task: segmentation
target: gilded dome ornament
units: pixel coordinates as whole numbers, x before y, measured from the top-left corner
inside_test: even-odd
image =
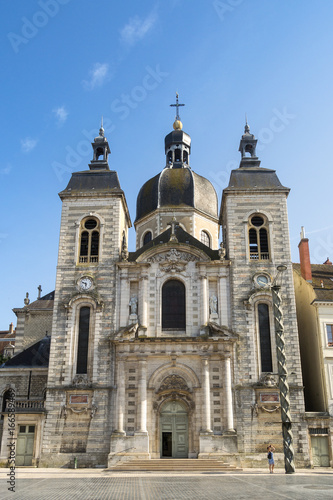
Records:
[[[173,124],[174,131],[175,130],[182,130],[183,126],[182,122],[178,119],[176,119]]]

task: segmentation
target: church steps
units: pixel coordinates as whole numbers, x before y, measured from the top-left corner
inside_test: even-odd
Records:
[[[126,462],[121,462],[110,468],[107,470],[118,471],[167,471],[190,472],[211,471],[209,472],[230,471],[240,471],[241,469],[227,463],[221,461],[215,460],[185,459],[153,459],[149,460],[134,460]]]

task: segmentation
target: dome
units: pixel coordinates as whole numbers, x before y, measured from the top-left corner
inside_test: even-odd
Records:
[[[189,168],[165,168],[162,172],[157,175],[146,182],[141,188],[137,198],[137,205],[136,222],[158,208],[183,207],[191,207],[207,215],[217,218],[218,210],[218,203],[216,191],[210,181],[194,172]]]

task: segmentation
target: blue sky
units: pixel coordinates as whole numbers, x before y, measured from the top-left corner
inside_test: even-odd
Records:
[[[172,128],[175,110],[169,107],[177,90],[186,106],[180,110],[184,129],[192,138],[191,167],[212,181],[221,200],[222,189],[226,187],[231,169],[238,167],[240,156],[238,148],[246,113],[252,131],[259,140],[258,151],[263,167],[276,169],[282,184],[292,188],[288,200],[292,258],[297,263],[300,227],[304,225],[309,238],[312,263],[322,263],[328,256],[333,260],[333,228],[331,202],[332,136],[333,108],[332,91],[333,3],[322,0],[317,1],[245,0],[198,1],[188,0],[111,2],[106,0],[11,0],[0,4],[1,60],[1,155],[0,166],[1,198],[4,214],[0,235],[0,249],[2,257],[1,330],[16,318],[10,309],[22,306],[27,291],[33,301],[37,296],[37,286],[41,283],[44,295],[54,289],[61,210],[61,203],[57,194],[66,186],[72,172],[86,169],[93,155],[90,143],[97,134],[103,114],[105,132],[111,147],[110,168],[117,171],[134,222],[136,198],[140,186],[165,166],[164,137]],[[130,250],[134,249],[134,228],[130,232]]]

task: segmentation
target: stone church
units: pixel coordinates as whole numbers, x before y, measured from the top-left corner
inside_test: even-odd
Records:
[[[7,459],[8,420],[7,395],[14,390],[16,403],[17,465],[71,466],[75,457],[80,466],[111,466],[121,460],[169,458],[219,459],[238,466],[266,466],[266,447],[271,441],[275,445],[277,463],[283,466],[280,399],[271,287],[280,264],[286,265],[281,288],[282,293],[293,435],[296,467],[309,464],[308,436],[304,416],[304,403],[289,238],[287,207],[288,188],[281,184],[274,170],[261,167],[256,152],[257,141],[246,123],[239,147],[241,158],[239,167],[231,172],[229,185],[224,189],[220,209],[216,192],[211,182],[192,169],[191,138],[184,130],[178,112],[172,130],[165,138],[165,163],[159,173],[144,184],[138,194],[135,222],[136,250],[129,253],[127,241],[131,221],[125,197],[116,173],[109,165],[110,148],[102,126],[92,144],[93,157],[88,170],[73,173],[66,188],[59,194],[62,204],[59,252],[55,291],[17,308],[17,353],[0,369],[0,392],[2,399],[1,440],[1,462]]]

